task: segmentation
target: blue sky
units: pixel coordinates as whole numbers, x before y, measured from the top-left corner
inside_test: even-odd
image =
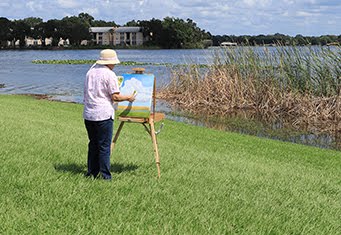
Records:
[[[48,0],[1,0],[0,5],[0,16],[12,19],[20,19],[31,16],[43,18],[45,21],[49,19],[60,19],[66,16],[77,15],[81,12],[86,12],[98,19],[102,19],[108,21],[114,21],[119,24],[123,24],[131,20],[148,20],[152,18],[162,19],[167,16],[178,17],[184,19],[191,18],[197,23],[199,27],[208,31],[215,35],[219,34],[250,35],[282,33],[294,36],[297,34],[307,35],[341,34],[341,0],[229,0],[217,0],[213,1],[199,0],[168,0],[164,1],[158,0],[94,0],[90,1],[82,0],[56,0],[52,1]]]

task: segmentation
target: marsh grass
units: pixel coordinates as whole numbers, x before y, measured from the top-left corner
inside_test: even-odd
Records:
[[[166,100],[175,106],[194,114],[210,116],[227,116],[239,110],[247,111],[252,115],[260,117],[267,121],[282,120],[284,124],[299,128],[303,128],[313,131],[323,131],[337,133],[341,131],[339,118],[341,114],[340,100],[341,78],[341,48],[307,47],[277,47],[275,51],[270,51],[265,47],[259,52],[249,47],[239,47],[216,52],[213,64],[206,68],[194,65],[173,69],[171,82],[160,91],[159,97]]]
[[[0,234],[317,234],[339,234],[341,215],[341,157],[340,152],[321,149],[186,125],[166,120],[164,130],[158,137],[161,160],[161,178],[157,181],[155,163],[150,139],[141,125],[126,123],[111,159],[113,180],[108,182],[83,178],[86,168],[87,136],[82,118],[82,106],[78,104],[63,103],[36,99],[26,96],[0,95],[0,179]]]

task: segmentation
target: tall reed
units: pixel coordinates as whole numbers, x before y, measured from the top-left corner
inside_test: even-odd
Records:
[[[340,48],[308,47],[277,47],[271,51],[266,47],[256,50],[252,47],[240,47],[215,51],[214,63],[205,68],[198,65],[190,65],[181,68],[177,67],[173,69],[170,83],[160,91],[159,96],[185,111],[201,115],[227,116],[239,110],[246,110],[250,113],[261,117],[266,120],[273,120],[280,119],[285,123],[300,128],[304,127],[310,130],[329,131],[340,131],[340,115],[341,53]]]

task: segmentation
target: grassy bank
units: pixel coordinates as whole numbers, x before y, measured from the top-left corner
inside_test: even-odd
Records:
[[[341,208],[341,152],[327,150],[213,130],[167,121],[165,128],[159,136],[162,175],[160,180],[156,180],[156,170],[151,142],[142,126],[133,124],[125,125],[112,158],[113,181],[109,182],[87,179],[82,176],[86,169],[87,138],[81,114],[82,105],[32,99],[32,97],[0,95],[0,179],[0,234],[23,233],[40,234],[235,234],[340,234]]]

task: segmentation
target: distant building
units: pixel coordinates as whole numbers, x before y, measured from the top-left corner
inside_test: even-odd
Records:
[[[25,36],[25,46],[28,47],[36,47],[43,46],[43,39],[37,39],[30,37]],[[19,46],[20,44],[20,40],[17,40],[13,41],[7,41],[6,46],[8,47],[15,46]],[[69,39],[63,40],[61,37],[58,44],[58,46],[67,46],[71,43],[69,43]],[[53,38],[51,37],[49,38],[45,38],[45,46],[53,45],[52,44],[52,42]]]
[[[58,46],[69,46],[70,44],[69,39],[65,39],[65,40],[61,38],[60,39],[58,43]]]
[[[237,43],[229,42],[223,42],[219,45],[223,47],[230,46],[237,46]]]
[[[332,43],[327,43],[326,46],[340,46],[340,43],[338,42],[330,42]]]
[[[111,32],[112,31],[114,27],[90,27],[90,29],[89,30],[92,35],[92,40],[95,44],[100,45],[111,45],[113,41],[113,36]]]
[[[90,32],[93,36],[93,42],[98,45],[110,45],[117,46],[115,45],[126,46],[136,46],[143,45],[144,41],[146,40],[143,35],[141,27],[90,27]]]
[[[45,38],[45,44],[46,46],[51,45],[52,45],[53,38],[51,37],[49,38]]]
[[[36,46],[41,46],[42,44],[42,40],[40,39],[35,39],[31,37],[25,37],[25,44],[27,47]]]
[[[82,46],[87,46],[88,44],[88,40],[82,40],[80,44]]]

